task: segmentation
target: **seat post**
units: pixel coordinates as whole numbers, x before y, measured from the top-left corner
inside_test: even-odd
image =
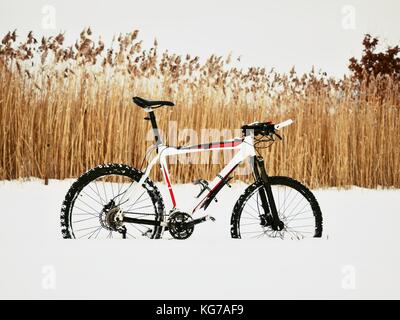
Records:
[[[162,140],[161,137],[157,124],[155,115],[153,111],[151,109],[149,112],[148,110],[149,116],[149,117],[153,131],[155,138],[156,145],[158,145],[162,144]]]

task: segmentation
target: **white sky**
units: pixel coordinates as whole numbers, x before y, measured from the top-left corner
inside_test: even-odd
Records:
[[[280,71],[288,71],[294,64],[299,72],[309,71],[312,65],[322,69],[332,75],[340,76],[347,71],[348,58],[354,55],[360,56],[363,34],[368,33],[379,35],[385,43],[393,45],[400,43],[400,0],[277,0],[273,1],[259,0],[199,0],[195,1],[171,0],[166,1],[158,0],[96,0],[0,0],[0,33],[2,37],[8,30],[17,29],[19,35],[25,36],[32,29],[36,35],[49,35],[65,30],[67,42],[73,42],[84,27],[91,26],[96,36],[101,35],[109,43],[113,35],[140,29],[140,38],[145,41],[144,46],[150,46],[156,37],[161,48],[181,54],[190,53],[204,58],[212,53],[225,56],[231,51],[235,56],[242,55],[242,66],[264,66],[268,68],[274,67]],[[55,29],[43,29],[43,21],[46,15],[41,12],[46,4],[55,7]],[[347,26],[355,26],[349,29],[342,27]]]

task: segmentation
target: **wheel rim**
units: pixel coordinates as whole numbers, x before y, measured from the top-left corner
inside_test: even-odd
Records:
[[[264,214],[260,196],[260,192],[261,186],[256,189],[250,196],[242,208],[241,215],[239,221],[239,233],[241,238],[253,238],[255,239],[265,237],[288,239],[301,239],[315,237],[316,221],[312,207],[310,202],[303,193],[291,187],[283,185],[272,185],[271,188],[273,193],[276,206],[279,216],[284,225],[284,229],[280,231],[273,230],[271,226],[262,226],[260,215]]]
[[[105,206],[114,200],[115,206],[121,209],[126,216],[154,220],[158,220],[157,208],[150,195],[145,187],[138,188],[137,183],[129,177],[123,175],[111,174],[112,175],[101,176],[85,185],[77,194],[72,204],[69,218],[69,222],[73,238],[80,239],[105,239],[122,238],[122,233],[112,229],[109,225],[104,223],[105,219]],[[128,223],[123,223],[127,230],[126,237],[134,239],[147,237],[153,238],[156,232],[156,228],[152,226],[143,225]],[[129,199],[126,190],[136,188],[136,192]]]

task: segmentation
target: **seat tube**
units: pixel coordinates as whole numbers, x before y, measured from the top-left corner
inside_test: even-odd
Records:
[[[153,111],[149,111],[149,117],[151,124],[153,132],[155,137],[155,141],[157,146],[163,143],[161,137],[157,124],[154,112]]]

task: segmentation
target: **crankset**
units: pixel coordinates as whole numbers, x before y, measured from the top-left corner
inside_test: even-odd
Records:
[[[173,238],[177,239],[181,239],[181,240],[189,238],[192,234],[194,230],[194,226],[187,226],[188,222],[193,221],[192,217],[187,213],[178,211],[175,211],[170,215],[168,223],[168,229]]]
[[[194,219],[187,213],[179,211],[174,211],[170,216],[168,222],[168,226],[167,228],[173,238],[178,239],[185,239],[189,238],[192,234],[194,230],[194,226],[209,220],[214,221],[216,220],[210,216],[205,216],[200,218]]]

